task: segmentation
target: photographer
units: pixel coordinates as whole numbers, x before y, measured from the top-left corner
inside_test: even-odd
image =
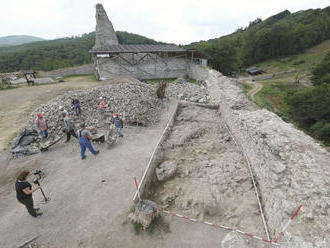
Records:
[[[40,216],[43,214],[35,212],[39,209],[34,209],[33,204],[33,202],[32,193],[40,189],[40,186],[36,186],[32,191],[32,185],[28,182],[26,180],[27,176],[31,173],[29,171],[25,170],[18,175],[17,180],[15,184],[17,200],[24,205],[27,209],[30,215],[34,217]]]

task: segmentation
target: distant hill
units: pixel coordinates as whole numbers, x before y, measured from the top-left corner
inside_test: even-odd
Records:
[[[321,43],[326,40],[330,39],[330,6],[323,9],[312,9],[300,11],[292,13],[286,10],[268,18],[264,21],[259,18],[253,21],[245,28],[238,29],[233,33],[229,35],[214,39],[192,43],[188,47],[193,47],[201,50],[211,55],[213,59],[209,62],[211,66],[225,74],[230,74],[230,72],[235,71],[253,64],[272,59],[298,54],[309,48]]]
[[[65,38],[59,39],[34,42],[16,46],[6,47],[0,47],[0,72],[9,72],[30,69],[47,71],[67,67],[91,63],[91,57],[88,51],[95,45],[95,31],[78,37]],[[140,35],[118,31],[116,33],[120,44],[165,44]]]
[[[14,46],[23,44],[33,42],[39,41],[43,41],[44,39],[38,37],[25,35],[14,35],[10,36],[0,37],[0,47],[9,46]]]

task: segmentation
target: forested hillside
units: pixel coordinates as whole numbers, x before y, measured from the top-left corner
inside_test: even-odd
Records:
[[[61,68],[91,63],[91,58],[88,52],[95,44],[95,33],[84,34],[80,37],[67,38],[45,41],[36,42],[10,47],[0,47],[0,72],[7,72],[30,69],[37,70],[42,70],[46,71]],[[160,44],[154,40],[138,35],[126,32],[117,31],[116,33],[119,40],[120,44]]]
[[[45,40],[44,39],[37,37],[25,35],[14,35],[10,36],[0,37],[0,47],[7,46],[13,46],[27,43],[39,41]]]
[[[330,39],[330,7],[323,9],[313,9],[291,13],[288,11],[284,11],[265,20],[257,19],[249,24],[247,28],[243,29],[239,29],[233,34],[215,39],[190,44],[189,46],[199,49],[211,55],[214,59],[210,61],[211,66],[225,74],[229,74],[232,71],[236,71],[240,68],[247,66],[269,59],[277,58],[289,55],[297,54],[308,48],[318,44],[325,40]]]
[[[43,39],[38,37],[26,35],[12,35],[8,36],[0,37],[0,47],[2,47],[7,46],[5,47],[11,46],[15,46],[27,43],[39,41],[45,40]]]
[[[298,90],[293,90],[286,95],[285,100],[289,108],[289,114],[293,120],[297,122],[298,125],[310,133],[315,137],[325,142],[325,144],[330,145],[330,51],[324,58],[322,62],[314,68],[312,82],[315,87]]]

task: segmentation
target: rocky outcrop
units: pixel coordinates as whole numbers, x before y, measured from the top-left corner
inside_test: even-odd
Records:
[[[95,45],[92,50],[107,50],[107,48],[111,45],[119,45],[118,40],[112,24],[109,19],[102,5],[103,4],[97,4],[96,7],[96,32]]]
[[[156,168],[156,174],[158,181],[163,181],[170,178],[175,174],[177,167],[177,166],[174,162],[170,161],[164,161],[164,162],[160,164],[158,168]]]

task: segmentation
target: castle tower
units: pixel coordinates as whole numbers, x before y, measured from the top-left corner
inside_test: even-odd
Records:
[[[111,45],[119,45],[118,40],[112,24],[108,18],[108,17],[102,5],[103,4],[96,4],[96,32],[95,45],[92,50],[105,50]]]

